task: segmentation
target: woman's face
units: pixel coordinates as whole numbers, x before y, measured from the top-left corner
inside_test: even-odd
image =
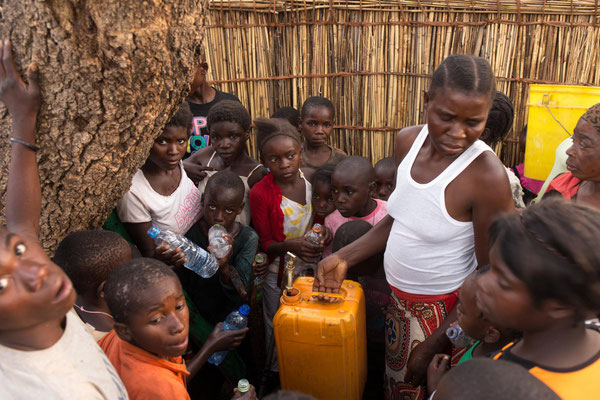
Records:
[[[62,269],[52,262],[37,243],[32,243],[20,235],[1,230],[0,235],[0,336],[3,330],[22,330],[34,327],[42,323],[62,318],[73,306],[76,295],[71,282]]]
[[[429,137],[435,150],[443,156],[452,158],[456,157],[478,140],[484,129],[491,104],[491,97],[487,94],[481,95],[463,92],[448,88],[440,88],[432,99],[425,93],[425,102],[427,113],[427,121],[429,132]]]
[[[573,144],[567,151],[568,158],[566,164],[569,171],[578,179],[592,181],[600,181],[600,134],[596,128],[589,122],[581,118],[575,127],[573,137]]]

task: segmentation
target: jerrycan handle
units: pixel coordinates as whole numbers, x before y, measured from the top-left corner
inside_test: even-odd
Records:
[[[345,294],[339,293],[330,293],[314,291],[309,294],[308,298],[311,299],[315,298],[319,295],[322,295],[327,296],[331,298],[335,298],[342,301],[345,300]]]

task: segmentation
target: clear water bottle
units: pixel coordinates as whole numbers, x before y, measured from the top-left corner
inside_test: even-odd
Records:
[[[240,379],[237,386],[238,392],[243,393],[248,392],[250,389],[250,384],[248,380],[246,379]]]
[[[232,312],[228,315],[222,325],[222,330],[237,330],[242,329],[246,327],[248,323],[248,316],[250,311],[250,307],[244,303],[239,309]],[[215,365],[219,365],[223,361],[229,351],[225,350],[224,351],[216,352],[212,354],[208,361],[210,363]]]
[[[320,245],[323,237],[323,228],[321,224],[315,223],[312,228],[308,233],[306,236],[306,240],[310,243],[317,245]]]
[[[184,253],[187,260],[183,265],[204,278],[210,278],[216,273],[219,268],[218,262],[214,256],[182,235],[173,232],[169,230],[161,230],[156,227],[151,227],[147,232],[148,236],[158,245],[165,243],[172,249],[179,248]]]
[[[467,347],[472,343],[473,339],[466,334],[460,326],[460,325],[456,324],[456,325],[449,327],[446,331],[447,336],[455,347]]]
[[[223,226],[219,224],[215,224],[209,229],[208,236],[212,254],[218,259],[225,257],[229,253],[231,246],[223,235],[229,236],[229,234]]]

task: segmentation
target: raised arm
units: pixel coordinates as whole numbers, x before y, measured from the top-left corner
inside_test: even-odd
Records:
[[[32,241],[38,242],[39,222],[41,211],[41,192],[36,155],[35,136],[36,121],[41,102],[37,67],[33,64],[28,67],[27,74],[28,85],[24,83],[19,74],[14,63],[11,44],[8,40],[0,43],[0,54],[2,58],[0,65],[0,101],[5,104],[13,120],[13,129],[11,133],[11,157],[8,177],[5,212],[8,230],[26,237]]]

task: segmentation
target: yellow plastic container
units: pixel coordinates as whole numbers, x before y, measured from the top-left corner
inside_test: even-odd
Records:
[[[590,106],[600,102],[600,87],[565,85],[532,84],[529,89],[528,114],[528,124],[525,157],[525,166],[524,173],[526,177],[541,180],[545,180],[552,169],[557,146],[570,136],[553,118],[552,114],[571,134],[579,119]]]
[[[336,303],[323,302],[311,297],[312,292],[313,278],[299,276],[293,286],[297,291],[293,297],[282,296],[281,305],[273,320],[275,339],[278,357],[280,377],[282,389],[302,392],[311,395],[320,400],[358,400],[362,398],[367,375],[365,300],[363,291],[359,283],[345,279],[340,290],[340,300]]]

